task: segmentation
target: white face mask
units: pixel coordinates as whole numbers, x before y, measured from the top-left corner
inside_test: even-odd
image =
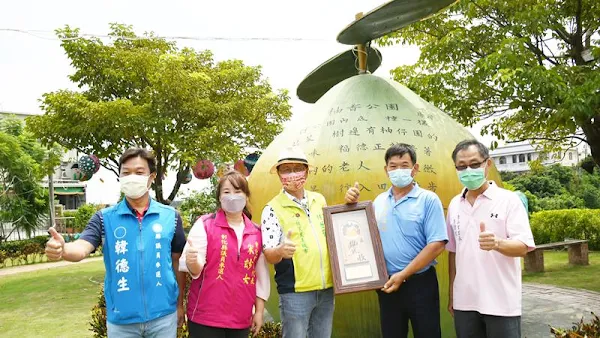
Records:
[[[223,210],[229,213],[238,213],[242,211],[246,205],[246,199],[245,195],[241,194],[227,194],[220,197],[221,206]]]
[[[136,199],[142,197],[148,190],[148,181],[150,176],[132,174],[120,178],[120,187],[122,192],[128,197],[132,199]]]

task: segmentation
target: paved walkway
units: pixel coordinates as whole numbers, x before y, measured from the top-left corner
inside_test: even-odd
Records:
[[[550,326],[565,328],[571,327],[573,323],[584,317],[588,320],[591,318],[590,311],[600,315],[600,293],[570,288],[561,288],[548,285],[523,283],[523,303],[522,338],[544,338],[553,337],[550,333]],[[0,277],[25,272],[50,269],[56,267],[100,261],[103,257],[94,257],[75,263],[62,261],[37,264],[0,269]]]
[[[561,328],[570,328],[574,322],[578,322],[584,316],[588,321],[591,317],[590,311],[600,315],[600,293],[578,289],[568,288],[563,288],[547,285],[527,283],[523,285],[523,303],[522,334],[523,338],[553,337],[550,333],[550,325]]]
[[[81,264],[98,261],[100,261],[104,258],[100,256],[101,257],[94,257],[85,259],[79,262],[66,262],[68,261],[50,262],[42,263],[27,265],[5,268],[0,269],[0,278],[4,276],[12,275],[24,272],[36,271],[41,270],[47,270],[52,268],[66,266],[76,264]]]

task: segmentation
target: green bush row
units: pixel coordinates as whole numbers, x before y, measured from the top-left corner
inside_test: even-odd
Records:
[[[0,243],[0,267],[3,267],[6,261],[10,258],[12,266],[38,263],[42,261],[44,254],[45,244],[48,240],[48,236],[36,236],[35,238],[29,239],[13,241],[7,241]]]
[[[588,240],[588,246],[590,250],[600,250],[600,210],[596,209],[572,209],[570,210],[552,210],[536,212],[531,215],[530,221],[532,230],[536,244],[541,244],[564,241],[566,239],[583,239]]]
[[[37,236],[30,239],[0,242],[0,268],[5,267],[7,261],[10,260],[10,266],[17,266],[44,262],[45,252],[45,246],[50,236]],[[63,234],[65,241],[69,242],[73,241],[79,237],[79,234],[73,235]],[[101,248],[98,248],[93,256],[101,255]]]

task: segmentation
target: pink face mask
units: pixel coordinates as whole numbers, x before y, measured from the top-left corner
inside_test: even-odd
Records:
[[[296,172],[284,174],[280,174],[280,179],[282,184],[286,190],[295,191],[303,188],[306,182],[306,171],[302,172]]]

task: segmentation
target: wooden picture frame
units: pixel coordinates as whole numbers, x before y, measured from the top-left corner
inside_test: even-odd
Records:
[[[389,278],[386,266],[380,237],[372,202],[368,201],[354,204],[347,204],[323,207],[325,229],[334,285],[334,294],[340,294],[351,293],[378,289],[382,288]]]

